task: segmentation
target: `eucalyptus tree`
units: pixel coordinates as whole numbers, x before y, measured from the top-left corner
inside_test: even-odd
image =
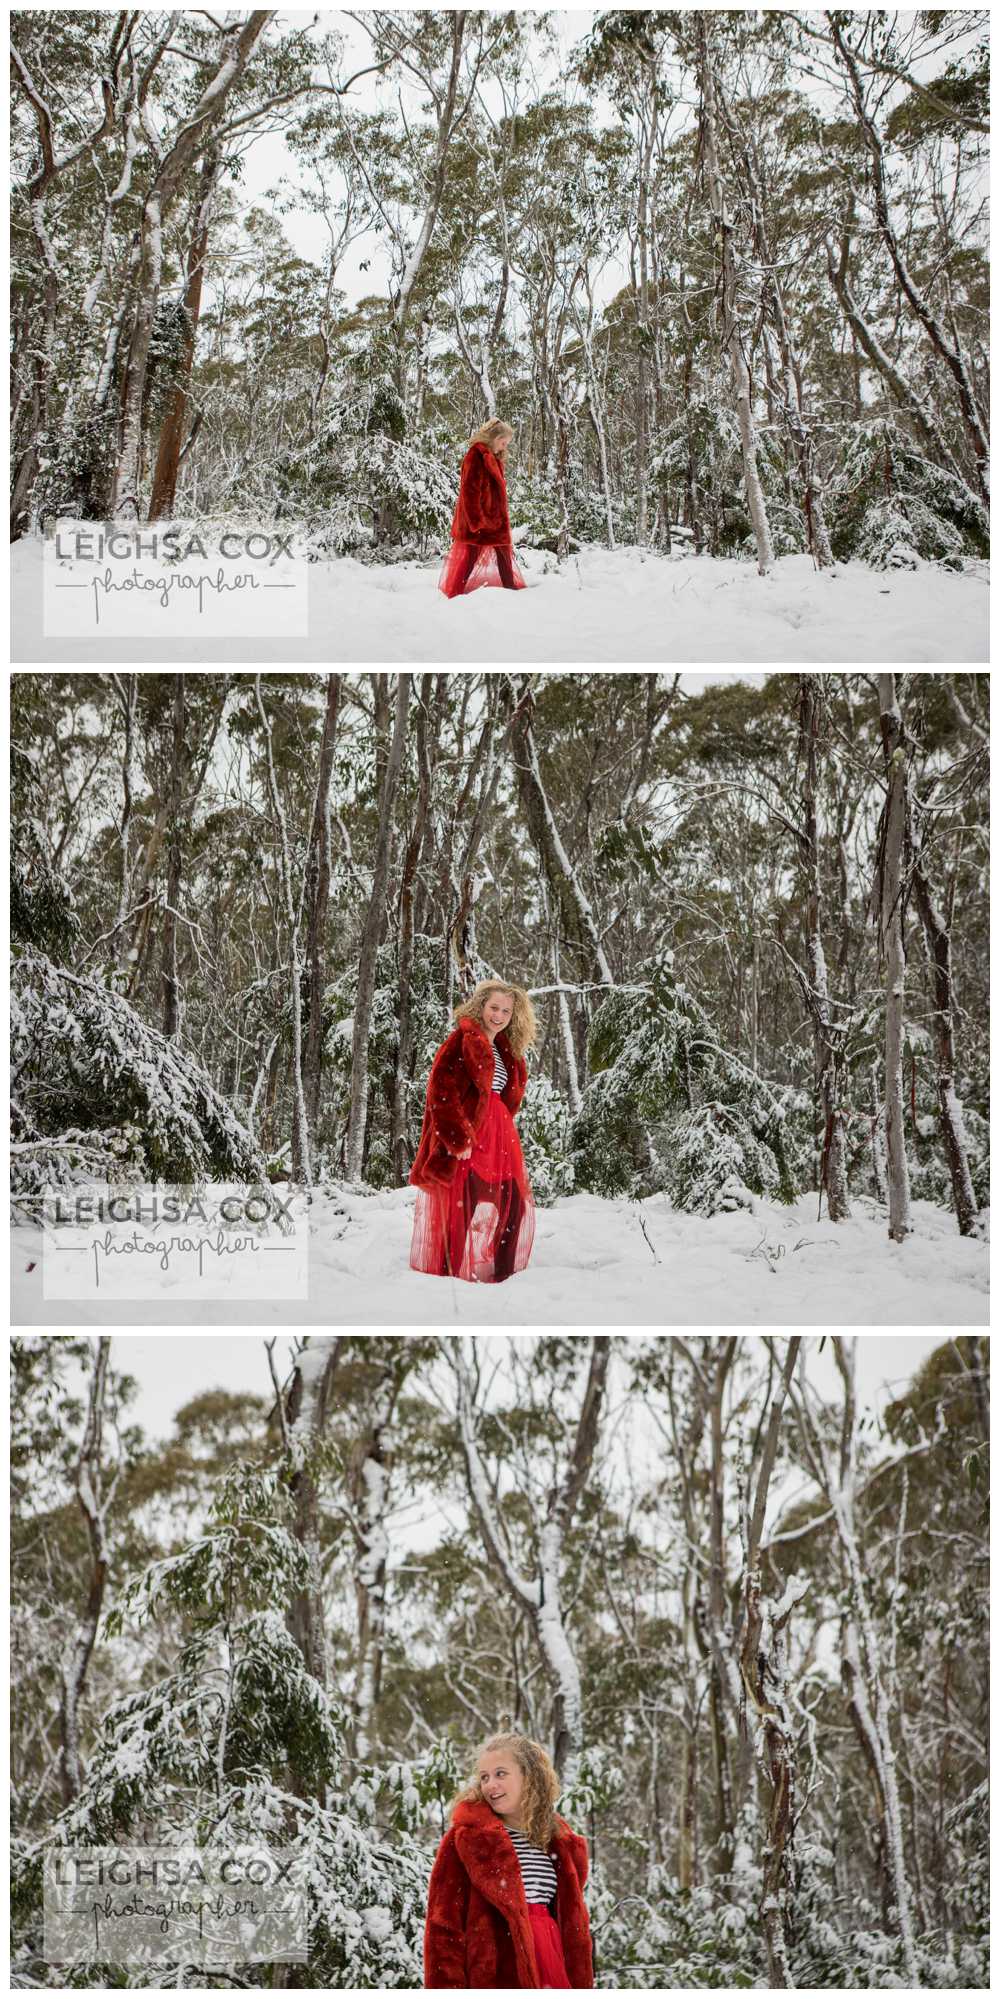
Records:
[[[674,45],[670,16],[656,12],[613,10],[598,15],[580,71],[583,81],[607,88],[630,135],[632,152],[623,220],[629,255],[635,351],[635,388],[636,540],[641,544],[648,538],[648,486],[652,430],[659,430],[663,412],[663,358],[660,325],[662,306],[654,291],[654,262],[656,164],[673,108],[673,92],[666,70],[666,56]]]
[[[420,219],[415,240],[411,243],[403,212],[380,208],[393,239],[395,265],[390,310],[397,389],[403,397],[408,379],[406,339],[410,311],[439,218],[449,171],[451,145],[471,109],[481,74],[488,69],[492,58],[518,31],[516,15],[456,9],[446,14],[375,9],[354,16],[370,35],[377,62],[385,72],[414,80],[429,99],[433,117],[433,129],[404,135],[413,189],[413,206]]]
[[[881,71],[887,60],[891,69],[896,68],[892,23],[871,18],[862,24],[858,46],[842,15],[833,10],[825,16],[832,45],[843,70],[848,98],[866,149],[868,169],[866,194],[875,226],[889,260],[901,297],[922,330],[937,360],[950,379],[967,437],[981,499],[988,495],[988,443],[985,424],[964,344],[952,311],[949,327],[921,278],[912,270],[909,254],[893,216],[884,138],[879,125],[878,104],[887,94]],[[875,47],[878,82],[863,74],[868,46]]]
[[[563,1449],[565,1425],[558,1423],[552,1436],[544,1437],[536,1395],[541,1381],[525,1378],[522,1392],[531,1397],[537,1464],[527,1475],[537,1508],[530,1525],[528,1562],[512,1548],[502,1509],[494,1495],[484,1456],[482,1434],[490,1415],[478,1400],[480,1366],[459,1341],[441,1341],[454,1376],[457,1434],[464,1459],[472,1506],[497,1583],[508,1593],[514,1605],[527,1610],[553,1693],[552,1733],[555,1765],[567,1786],[574,1780],[584,1743],[583,1697],[578,1663],[570,1637],[563,1600],[563,1575],[566,1539],[587,1493],[599,1440],[611,1347],[609,1338],[593,1337],[586,1345],[587,1375],[567,1451]],[[550,1363],[543,1344],[531,1372],[543,1376],[551,1364],[559,1374],[575,1373],[576,1347],[567,1356],[554,1341]]]

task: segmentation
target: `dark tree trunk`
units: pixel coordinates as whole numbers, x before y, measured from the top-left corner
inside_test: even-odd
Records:
[[[393,809],[404,754],[411,675],[400,673],[397,683],[394,729],[379,795],[379,822],[373,870],[372,887],[361,944],[352,1038],[351,1100],[346,1150],[346,1177],[358,1181],[363,1171],[365,1129],[368,1109],[368,1040],[374,991],[377,951],[384,918]]]
[[[310,1125],[315,1135],[319,1119],[323,1030],[324,951],[323,946],[331,870],[330,806],[329,801],[334,749],[343,677],[333,672],[327,676],[326,703],[307,865],[306,894],[307,929],[306,956],[308,971],[308,1020],[304,1059],[304,1084]]]
[[[187,262],[187,279],[184,297],[185,331],[173,389],[161,427],[148,517],[151,521],[173,514],[177,480],[189,404],[190,383],[201,305],[204,271],[208,243],[210,206],[219,170],[219,156],[215,148],[208,148],[203,162],[200,188],[195,200]]]
[[[415,714],[415,737],[418,771],[418,793],[416,809],[403,864],[399,908],[398,1007],[398,1037],[393,1086],[390,1151],[397,1186],[406,1184],[410,1161],[406,1119],[406,1095],[412,1055],[412,981],[414,958],[414,913],[415,881],[420,861],[429,814],[432,776],[427,743],[427,721],[433,678],[423,674]]]

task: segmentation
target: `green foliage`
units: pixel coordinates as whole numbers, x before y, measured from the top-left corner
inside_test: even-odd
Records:
[[[389,940],[378,949],[368,1045],[370,1092],[365,1178],[373,1186],[395,1185],[395,1175],[389,1153],[391,1109],[399,1030],[399,994],[396,944]],[[410,995],[414,1073],[404,1084],[408,1156],[415,1154],[422,1118],[427,1075],[432,1057],[447,1030],[442,986],[443,950],[441,939],[419,932],[414,937]],[[345,1121],[349,1109],[351,1064],[351,1026],[357,986],[357,969],[352,965],[324,994],[324,1052],[331,1078],[336,1080],[336,1094],[326,1092],[333,1128],[322,1135],[329,1146],[338,1123]]]
[[[467,1771],[459,1745],[451,1736],[444,1736],[418,1757],[391,1763],[373,1774],[378,1800],[389,1805],[393,1826],[398,1832],[418,1831],[430,1820],[438,1824],[443,1835],[447,1825],[447,1809],[466,1779]]]
[[[750,1193],[789,1200],[795,1194],[785,1162],[783,1135],[785,1103],[781,1094],[721,1047],[703,1010],[675,975],[670,954],[661,954],[645,987],[615,991],[598,1008],[590,1028],[590,1082],[573,1133],[579,1182],[606,1197],[666,1188],[678,1206],[703,1213],[748,1202]],[[650,1136],[655,1165],[636,1159],[636,1124]]]
[[[574,1165],[571,1157],[572,1119],[567,1101],[544,1074],[530,1074],[527,1090],[518,1119],[518,1128],[529,1178],[536,1203],[541,1206],[550,1206],[558,1199],[573,1192],[575,1181]]]
[[[878,568],[915,568],[921,559],[960,569],[964,555],[987,555],[989,548],[989,525],[985,510],[955,474],[932,463],[891,418],[872,417],[852,433],[841,469],[831,486],[829,515],[832,546],[837,557],[858,557]]]
[[[24,1842],[14,1857],[15,1904],[18,1921],[29,1939],[38,1922],[42,1856],[46,1847],[143,1839],[154,1844],[267,1841],[297,1855],[305,1868],[308,1893],[311,1977],[317,1986],[391,1988],[416,1984],[429,1857],[405,1830],[386,1840],[356,1799],[340,1795],[347,1713],[307,1671],[285,1617],[309,1573],[306,1552],[290,1531],[291,1503],[281,1474],[246,1465],[225,1473],[211,1509],[207,1531],[177,1555],[158,1562],[127,1586],[106,1622],[107,1636],[121,1638],[131,1623],[168,1619],[181,1636],[170,1666],[156,1665],[151,1682],[113,1703],[106,1714],[78,1796],[39,1843]]]
[[[402,544],[441,542],[450,528],[458,482],[448,466],[449,452],[438,431],[407,432],[402,406],[393,380],[380,374],[367,381],[366,393],[351,392],[331,409],[318,436],[280,454],[275,472],[283,512],[306,519],[316,548],[326,552],[364,554],[390,545],[397,555]]]
[[[69,1185],[79,1169],[89,1178],[123,1175],[183,1185],[230,1176],[262,1181],[265,1167],[256,1143],[212,1084],[196,1059],[146,1023],[121,995],[87,978],[66,972],[38,951],[25,951],[12,967],[12,1046],[17,1079],[14,1113],[16,1137],[24,1149],[16,1155],[15,1192],[29,1195],[48,1184]]]
[[[626,1789],[626,1778],[619,1755],[612,1751],[607,1744],[588,1745],[580,1755],[572,1783],[564,1790],[558,1802],[558,1809],[571,1823],[585,1827],[593,1824],[595,1815],[605,1813],[621,1800]]]
[[[128,1584],[107,1620],[107,1635],[119,1634],[127,1621],[139,1626],[171,1610],[192,1615],[205,1611],[214,1617],[229,1609],[235,1596],[250,1610],[259,1610],[304,1588],[308,1566],[302,1546],[290,1536],[288,1506],[277,1474],[238,1464],[223,1472],[213,1498],[207,1531],[179,1554],[154,1563]]]

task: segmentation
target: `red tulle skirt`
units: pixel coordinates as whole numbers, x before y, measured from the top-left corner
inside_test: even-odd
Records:
[[[528,1903],[528,1915],[532,1931],[540,1988],[555,1989],[572,1989],[565,1962],[561,1936],[558,1925],[545,1905]]]
[[[410,1264],[415,1271],[476,1282],[500,1282],[527,1267],[534,1238],[534,1205],[518,1134],[510,1112],[497,1093],[491,1093],[486,1119],[468,1160],[460,1160],[450,1185],[417,1190]]]
[[[456,539],[443,563],[438,588],[449,598],[468,593],[482,586],[522,589],[526,584],[517,566],[512,544],[482,545]]]

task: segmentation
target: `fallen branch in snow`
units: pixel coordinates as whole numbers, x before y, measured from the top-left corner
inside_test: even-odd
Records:
[[[654,1265],[659,1265],[661,1261],[652,1242],[646,1225],[645,1220],[640,1211],[636,1208],[637,1217],[641,1230],[649,1248],[653,1259]]]

